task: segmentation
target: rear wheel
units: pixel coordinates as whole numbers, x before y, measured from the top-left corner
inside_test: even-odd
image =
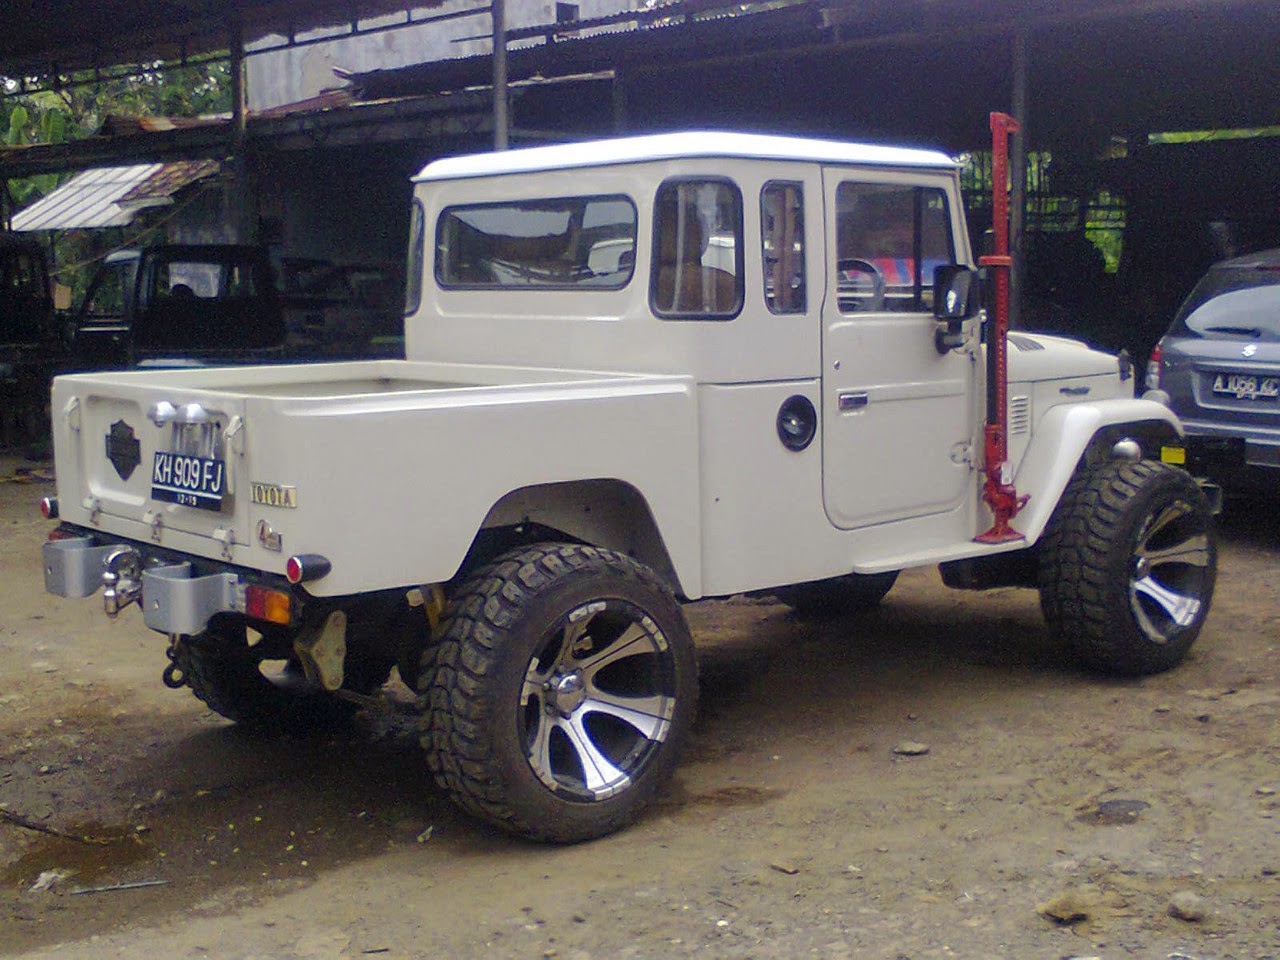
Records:
[[[296,659],[284,660],[280,670],[264,672],[263,664],[271,665],[258,646],[249,645],[245,620],[237,615],[214,616],[204,633],[185,639],[178,647],[174,661],[195,696],[220,715],[255,731],[298,734],[317,729],[331,729],[334,725],[350,719],[358,707],[342,699],[308,681]],[[390,667],[380,663],[348,660],[343,687],[357,693],[370,693],[388,678]]]
[[[1209,609],[1216,578],[1216,544],[1209,504],[1193,479],[1182,470],[1160,463],[1115,461],[1075,476],[1064,493],[1041,543],[1040,601],[1053,638],[1067,645],[1092,669],[1129,675],[1141,675],[1165,671],[1181,661],[1197,637]]]
[[[508,831],[542,841],[571,842],[600,837],[630,822],[670,777],[691,725],[696,700],[696,671],[692,643],[683,615],[672,594],[648,568],[612,551],[570,544],[543,544],[509,552],[476,571],[453,596],[438,646],[426,655],[418,689],[426,691],[423,743],[435,779],[464,809]]]

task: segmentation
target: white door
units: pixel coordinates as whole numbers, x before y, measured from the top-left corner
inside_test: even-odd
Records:
[[[950,511],[960,506],[974,486],[969,453],[973,434],[972,393],[976,364],[963,350],[939,354],[935,347],[932,284],[934,267],[955,261],[964,239],[959,239],[958,194],[947,176],[906,178],[899,174],[828,168],[823,171],[827,222],[827,286],[823,309],[823,400],[824,500],[828,516],[838,528],[849,529]]]

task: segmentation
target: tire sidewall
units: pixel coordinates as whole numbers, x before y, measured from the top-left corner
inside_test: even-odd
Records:
[[[563,841],[589,839],[617,829],[633,818],[670,777],[692,722],[696,692],[696,672],[692,642],[678,604],[662,588],[635,575],[603,570],[597,563],[562,574],[545,587],[516,601],[517,614],[502,632],[492,682],[482,696],[493,735],[489,750],[498,762],[504,795],[531,832]],[[582,605],[604,600],[625,601],[649,617],[664,635],[670,652],[675,706],[667,736],[627,789],[607,799],[587,802],[558,795],[539,778],[527,759],[521,734],[520,697],[531,659],[545,643],[550,629]]]
[[[1199,610],[1191,624],[1178,628],[1162,643],[1153,641],[1142,628],[1131,607],[1130,589],[1134,574],[1133,565],[1138,546],[1154,521],[1164,509],[1183,503],[1194,513],[1208,516],[1208,509],[1202,493],[1189,475],[1173,468],[1163,468],[1143,485],[1121,512],[1118,527],[1121,535],[1110,548],[1106,564],[1107,574],[1116,587],[1108,598],[1114,622],[1123,624],[1131,642],[1157,660],[1180,660],[1197,637],[1210,606],[1215,578],[1209,574]],[[1210,571],[1216,570],[1216,547],[1209,522],[1206,526]]]

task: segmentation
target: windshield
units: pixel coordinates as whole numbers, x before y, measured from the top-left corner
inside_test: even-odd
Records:
[[[1203,336],[1239,336],[1255,339],[1280,340],[1280,270],[1248,268],[1238,269],[1211,270],[1196,286],[1179,311],[1174,324],[1176,330]]]

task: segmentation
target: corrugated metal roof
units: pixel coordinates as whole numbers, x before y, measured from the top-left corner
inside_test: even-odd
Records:
[[[218,164],[212,160],[194,163],[148,164],[90,169],[79,174],[32,205],[13,215],[13,230],[23,232],[62,229],[87,229],[126,226],[146,207],[159,204],[187,185],[217,172]]]

